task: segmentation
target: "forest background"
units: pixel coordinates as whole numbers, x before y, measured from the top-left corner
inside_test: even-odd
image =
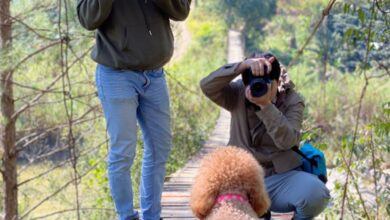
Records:
[[[167,76],[171,97],[171,113],[173,121],[173,149],[167,166],[168,176],[182,166],[204,143],[219,114],[219,109],[202,95],[198,85],[200,79],[226,62],[227,30],[232,29],[242,32],[246,55],[256,50],[273,52],[287,67],[290,77],[306,101],[303,141],[309,141],[326,153],[329,174],[340,177],[332,187],[333,198],[320,219],[388,219],[390,215],[390,140],[389,136],[390,126],[390,32],[389,26],[390,0],[360,0],[356,1],[314,0],[309,1],[279,0],[262,1],[254,0],[198,0],[193,2],[191,15],[185,23],[174,23],[173,27],[176,37],[175,56],[166,67]],[[94,33],[82,29],[78,22],[76,12],[76,0],[43,0],[39,1],[19,0],[0,0],[0,50],[1,97],[0,188],[0,219],[12,219],[16,216],[20,219],[113,219],[115,215],[107,184],[105,159],[107,154],[108,143],[102,111],[96,95],[94,77],[95,63],[88,57],[94,42]],[[139,195],[138,189],[142,151],[142,139],[139,133],[136,161],[133,167],[134,194]]]

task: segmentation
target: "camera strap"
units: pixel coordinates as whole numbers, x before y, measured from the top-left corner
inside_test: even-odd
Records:
[[[310,163],[312,167],[318,167],[318,164],[316,160],[312,158],[308,158],[303,152],[299,150],[298,146],[295,146],[291,149],[295,152],[301,156],[305,159]]]

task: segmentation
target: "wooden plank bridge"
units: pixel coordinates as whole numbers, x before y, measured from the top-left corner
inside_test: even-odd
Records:
[[[192,183],[199,167],[200,161],[205,155],[215,150],[218,146],[222,146],[227,144],[229,136],[230,120],[230,113],[222,109],[219,118],[214,129],[209,139],[197,154],[191,158],[183,168],[170,176],[169,181],[165,182],[162,198],[162,217],[165,219],[176,219],[180,220],[185,219],[196,219],[192,212],[189,204],[190,194]],[[228,61],[229,63],[241,61],[244,57],[241,42],[241,36],[239,32],[229,31],[228,46]]]
[[[226,145],[228,143],[230,124],[230,113],[223,109],[222,108],[215,127],[211,135],[208,140],[197,154],[192,157],[184,167],[169,177],[169,181],[165,182],[162,197],[162,212],[161,216],[165,219],[174,220],[174,219],[181,220],[186,219],[190,220],[197,219],[192,213],[189,202],[192,184],[199,168],[200,162],[204,156],[216,149],[217,147]],[[228,63],[240,62],[244,57],[242,42],[240,33],[235,31],[229,31],[228,42]],[[292,218],[293,213],[272,213],[272,220],[284,220]]]

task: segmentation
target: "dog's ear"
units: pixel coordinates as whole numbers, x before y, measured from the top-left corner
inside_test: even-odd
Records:
[[[204,219],[209,214],[213,207],[220,190],[222,182],[221,183],[220,176],[223,171],[224,166],[220,166],[223,160],[225,155],[226,148],[221,148],[207,155],[202,160],[199,170],[192,187],[191,198],[190,202],[193,213],[200,219]]]
[[[261,178],[255,178],[255,181],[251,182],[253,183],[253,187],[250,188],[248,198],[249,196],[249,201],[251,205],[259,217],[260,216],[261,216],[267,212],[270,206],[270,200],[267,191],[265,190],[264,183]]]
[[[217,192],[208,187],[207,186],[203,180],[202,182],[202,177],[198,177],[194,184],[192,188],[191,198],[190,205],[191,203],[191,208],[193,212],[199,219],[203,219],[208,215],[212,208],[215,203],[217,195]]]

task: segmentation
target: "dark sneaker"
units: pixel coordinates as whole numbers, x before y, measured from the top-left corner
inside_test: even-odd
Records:
[[[266,213],[260,217],[260,219],[269,220],[271,220],[271,213],[268,209],[267,213]]]

